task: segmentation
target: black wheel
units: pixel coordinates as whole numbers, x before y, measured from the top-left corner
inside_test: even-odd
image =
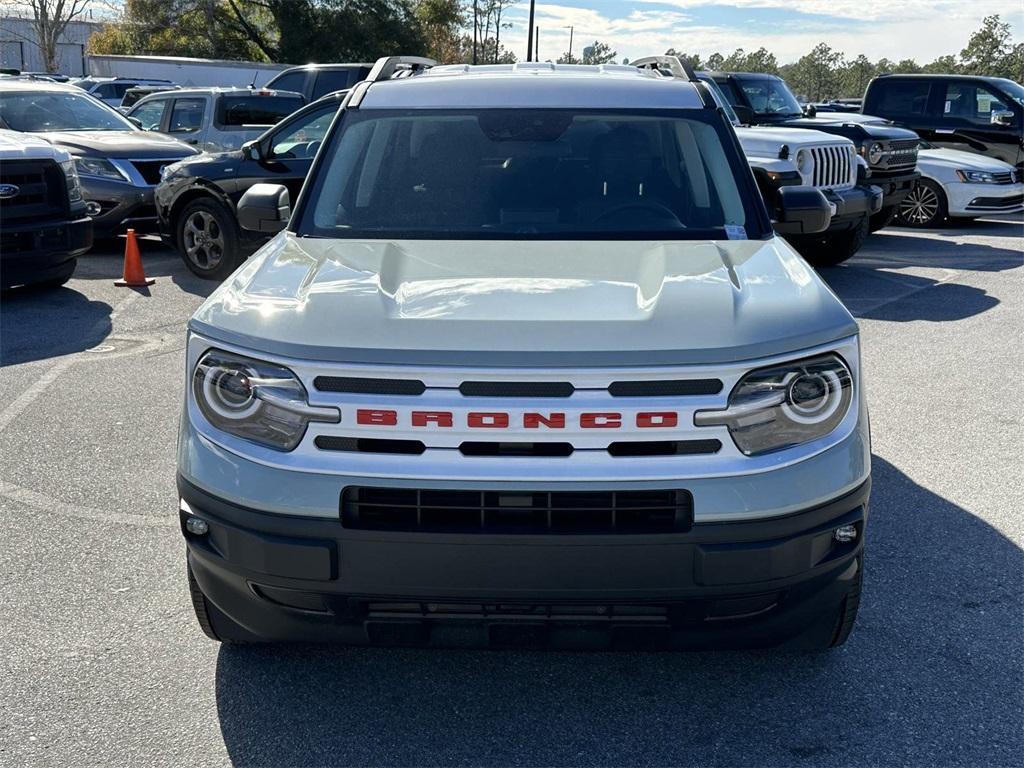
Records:
[[[874,233],[890,225],[893,221],[897,214],[897,206],[889,206],[882,209],[870,217],[869,233]]]
[[[946,219],[948,212],[947,201],[942,187],[929,179],[922,179],[907,195],[900,204],[898,217],[899,223],[905,226],[919,228],[925,228],[939,225]]]
[[[792,238],[791,243],[798,252],[811,264],[816,267],[835,266],[849,259],[860,250],[869,232],[869,217],[865,216],[851,229],[833,233],[825,233],[816,236]]]
[[[73,259],[63,265],[61,271],[54,276],[48,279],[21,284],[21,288],[16,289],[25,292],[38,292],[56,289],[66,284],[73,274],[77,263],[77,259]],[[3,285],[0,289],[5,292],[11,290],[13,286]]]
[[[212,640],[225,643],[246,643],[252,638],[248,633],[220,611],[207,599],[196,580],[190,564],[187,564],[187,575],[191,601],[200,627],[205,635]]]
[[[224,280],[238,265],[242,259],[236,222],[233,214],[220,203],[210,198],[202,198],[188,203],[180,213],[177,224],[177,240],[180,252],[187,267],[195,274],[205,279]]]

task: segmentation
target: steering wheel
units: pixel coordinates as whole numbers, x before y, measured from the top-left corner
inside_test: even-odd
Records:
[[[679,227],[685,228],[685,224],[681,221],[675,212],[663,204],[653,201],[638,201],[617,205],[602,212],[594,219],[594,223],[600,222],[608,218],[612,217],[629,210],[639,210],[658,215],[657,218],[673,220]]]

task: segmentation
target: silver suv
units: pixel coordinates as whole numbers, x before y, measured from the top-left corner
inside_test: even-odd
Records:
[[[348,94],[293,209],[286,187],[262,183],[249,189],[237,207],[241,225],[263,231],[285,228],[221,285],[191,318],[187,346],[187,391],[178,446],[178,503],[195,613],[205,634],[220,640],[330,640],[351,643],[632,647],[835,646],[847,640],[860,600],[871,453],[857,327],[850,314],[807,263],[776,235],[731,125],[703,85],[622,66],[505,65],[437,67],[397,80],[399,61],[383,60]],[[827,228],[831,209],[820,190],[797,186],[779,189],[780,215],[810,232]]]
[[[138,101],[127,113],[130,118],[138,121],[143,130],[166,133],[206,152],[220,152],[238,150],[245,142],[259,137],[268,128],[305,105],[305,98],[299,93],[263,89],[253,90],[242,88],[190,88],[151,94]]]

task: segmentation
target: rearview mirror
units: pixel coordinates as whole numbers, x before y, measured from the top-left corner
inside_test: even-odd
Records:
[[[1014,114],[1012,111],[1004,110],[996,110],[991,113],[990,120],[991,124],[1007,127],[1012,127],[1014,123]]]
[[[275,233],[284,229],[290,218],[290,198],[287,188],[282,185],[259,183],[254,185],[244,193],[237,206],[237,213],[240,226],[245,230],[267,233]]]
[[[777,217],[774,230],[782,234],[814,234],[827,230],[831,222],[832,206],[821,191],[812,187],[800,186],[779,187]]]

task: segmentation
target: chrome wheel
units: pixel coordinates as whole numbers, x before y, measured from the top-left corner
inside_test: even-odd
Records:
[[[900,217],[907,223],[913,226],[926,226],[932,223],[938,217],[941,206],[941,202],[937,193],[929,185],[919,184],[909,192],[900,205]]]
[[[209,270],[218,266],[224,258],[225,252],[225,236],[220,224],[214,215],[207,211],[201,210],[196,210],[187,217],[183,229],[183,244],[187,258],[198,267],[204,270]]]

